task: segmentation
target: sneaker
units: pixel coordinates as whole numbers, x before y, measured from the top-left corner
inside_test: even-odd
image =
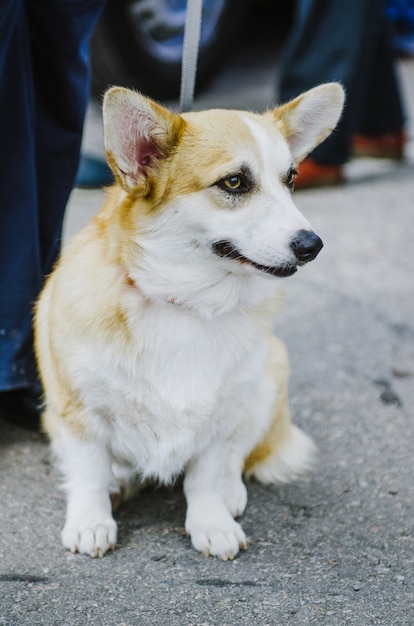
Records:
[[[89,189],[94,189],[112,185],[114,182],[114,177],[112,172],[105,160],[81,154],[79,167],[75,184],[76,188]]]
[[[310,158],[306,158],[300,164],[298,170],[299,172],[295,180],[295,190],[302,189],[341,185],[344,181],[343,167],[339,165],[330,165],[320,164]]]
[[[407,138],[404,132],[400,131],[399,132],[380,135],[375,137],[371,137],[358,134],[354,135],[353,140],[353,152],[354,156],[361,157],[384,158],[388,159],[401,160],[404,158],[404,147],[407,141]]]

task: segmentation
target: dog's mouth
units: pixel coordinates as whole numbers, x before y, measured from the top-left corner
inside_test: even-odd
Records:
[[[214,253],[221,257],[235,260],[242,264],[247,264],[263,272],[276,277],[288,277],[293,275],[297,270],[297,266],[293,264],[289,264],[282,266],[278,266],[272,267],[259,264],[241,254],[229,241],[220,241],[213,244],[212,248]]]

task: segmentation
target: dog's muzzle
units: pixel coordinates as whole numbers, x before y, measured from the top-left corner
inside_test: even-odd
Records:
[[[319,236],[312,231],[308,230],[299,230],[294,239],[290,242],[290,247],[294,254],[300,266],[310,261],[314,260],[319,253],[323,246],[323,243]]]
[[[290,243],[290,247],[294,254],[294,259],[278,266],[268,266],[260,264],[245,256],[229,241],[223,240],[216,242],[211,246],[214,253],[223,258],[235,260],[244,265],[249,265],[263,272],[276,277],[287,277],[292,275],[297,271],[297,267],[302,265],[314,259],[323,247],[323,242],[313,231],[303,230],[298,230]]]

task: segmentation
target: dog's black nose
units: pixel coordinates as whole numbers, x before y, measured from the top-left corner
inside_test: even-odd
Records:
[[[298,262],[302,263],[306,263],[316,258],[323,246],[323,242],[313,231],[307,230],[299,230],[290,245],[290,246],[293,251]]]

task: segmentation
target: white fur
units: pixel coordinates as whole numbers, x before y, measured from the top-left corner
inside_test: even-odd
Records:
[[[294,205],[285,178],[293,163],[289,139],[283,135],[292,115],[297,127],[293,146],[300,153],[326,131],[323,119],[312,114],[318,101],[328,102],[330,88],[337,95],[336,87],[326,88],[302,97],[294,107],[288,106],[283,120],[237,112],[206,113],[198,127],[198,113],[184,117],[193,134],[189,147],[196,161],[198,134],[203,150],[212,124],[237,123],[238,132],[229,139],[232,148],[225,159],[213,159],[209,168],[200,163],[192,170],[171,158],[183,177],[197,174],[204,184],[192,181],[155,211],[141,211],[120,236],[128,241],[117,260],[108,260],[108,249],[116,244],[101,233],[119,232],[117,209],[135,195],[149,193],[152,174],[147,167],[162,168],[165,145],[161,156],[156,153],[161,141],[168,145],[170,115],[138,95],[118,88],[109,92],[104,110],[108,155],[122,189],[114,192],[100,219],[86,227],[66,250],[38,302],[36,317],[36,343],[47,403],[44,421],[65,478],[69,506],[61,540],[68,549],[100,557],[116,544],[116,524],[111,515],[111,494],[133,495],[139,481],[152,479],[169,484],[184,471],[184,489],[188,506],[185,526],[197,551],[231,560],[248,543],[236,517],[243,514],[248,496],[242,477],[245,461],[263,442],[272,441],[272,454],[253,462],[247,473],[265,482],[283,482],[297,477],[309,468],[314,450],[311,441],[291,424],[287,406],[287,358],[282,345],[271,338],[278,280],[248,263],[220,257],[211,251],[215,241],[230,240],[245,257],[260,265],[283,267],[295,262],[291,242],[298,230],[310,230],[310,225]],[[254,190],[247,196],[231,196],[214,183],[247,165],[254,179]],[[305,130],[307,114],[314,117]],[[108,317],[115,303],[118,313]],[[337,101],[331,108],[339,111]]]
[[[85,442],[77,440],[66,431],[62,425],[61,437],[55,440],[54,451],[60,462],[62,471],[66,477],[65,487],[67,494],[67,512],[65,525],[62,531],[62,544],[70,550],[89,554],[93,557],[102,556],[109,549],[114,549],[116,543],[117,527],[112,517],[110,495],[114,488],[114,478],[112,474],[109,454],[107,448],[96,442]]]

